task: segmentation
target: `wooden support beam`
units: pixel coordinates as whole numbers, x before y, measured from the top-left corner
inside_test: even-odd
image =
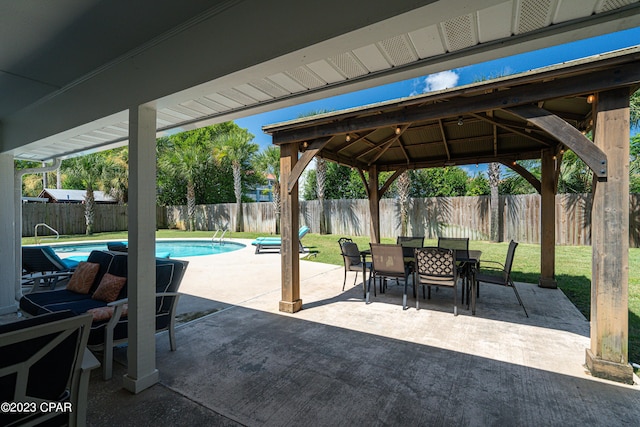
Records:
[[[297,183],[301,175],[304,170],[315,156],[319,152],[325,147],[330,140],[330,138],[321,140],[317,140],[311,143],[305,150],[300,158],[296,163],[289,177],[287,184],[287,192],[291,192],[293,188]]]
[[[443,143],[447,158],[447,160],[451,160],[449,159],[451,158],[447,140],[447,137],[445,132],[443,123],[442,119],[439,119],[438,122],[442,139],[442,143]]]
[[[517,173],[521,176],[534,187],[539,194],[541,194],[541,182],[530,172],[525,168],[514,161],[500,161],[500,163],[508,167]]]
[[[401,174],[407,170],[406,166],[405,168],[400,168],[394,172],[392,176],[388,178],[383,186],[379,191],[379,196],[380,198],[384,196],[384,195],[388,190],[392,184]]]
[[[557,288],[557,283],[555,277],[555,229],[556,225],[555,210],[555,175],[556,177],[554,154],[553,150],[543,150],[541,164],[542,179],[540,191],[541,198],[541,276],[539,279],[539,286],[545,288]]]
[[[507,108],[505,111],[527,120],[539,128],[543,130],[574,151],[585,163],[592,171],[599,181],[606,180],[608,167],[607,162],[607,157],[600,148],[593,143],[579,131],[562,119],[545,110],[532,105]]]
[[[628,337],[629,215],[629,136],[630,132],[629,89],[619,89],[598,93],[595,107],[596,115],[594,134],[594,143],[605,152],[609,160],[609,175],[606,182],[598,182],[595,190],[592,211],[592,274],[591,297],[591,343],[586,352],[586,365],[593,375],[629,384],[633,383],[633,369],[628,362]]]
[[[299,234],[299,222],[298,182],[296,181],[291,190],[282,195],[281,204],[281,265],[282,297],[278,307],[280,311],[291,313],[299,311],[302,307],[302,301],[300,297]],[[298,151],[297,142],[281,145],[280,172],[281,186],[288,185],[298,159]]]
[[[489,118],[478,114],[472,114],[470,115],[491,124],[494,126],[494,140],[497,141],[497,131],[496,126],[507,131],[526,138],[545,146],[551,146],[552,144],[540,138],[538,138],[527,132],[519,130],[512,126],[510,126],[494,119]],[[494,152],[497,156],[497,147],[498,146],[494,145]]]
[[[365,178],[364,173],[361,168],[356,168],[357,171],[363,183],[367,197],[368,198],[370,198],[370,193],[369,184],[366,177]]]

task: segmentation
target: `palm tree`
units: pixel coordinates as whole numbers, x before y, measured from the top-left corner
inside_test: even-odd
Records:
[[[325,197],[325,193],[327,173],[326,160],[320,157],[316,157],[316,192],[320,206],[319,208],[320,216],[320,234],[328,234],[327,226],[327,222],[324,205]]]
[[[236,126],[231,128],[227,131],[217,136],[214,141],[214,156],[219,161],[226,159],[231,162],[234,181],[234,191],[237,205],[236,224],[236,231],[240,232],[244,231],[242,207],[242,171],[248,169],[251,161],[260,147],[256,144],[251,142],[254,136],[245,129]]]
[[[112,169],[112,165],[107,157],[100,153],[94,153],[65,161],[65,173],[68,181],[75,181],[76,185],[80,185],[86,190],[85,201],[85,213],[86,235],[92,235],[95,215],[95,204],[94,189],[105,189],[108,179],[108,175]]]
[[[411,184],[411,178],[408,171],[404,171],[398,178],[397,180],[398,202],[400,207],[401,229],[401,236],[407,236],[408,230],[408,203]]]
[[[107,193],[118,201],[118,204],[122,205],[126,203],[128,199],[128,148],[126,147],[111,150],[111,155],[110,157],[112,165],[111,172],[107,184],[108,188]]]
[[[270,146],[262,152],[258,154],[255,164],[259,171],[260,171],[266,175],[273,175],[275,181],[273,185],[273,201],[272,201],[275,213],[275,233],[280,234],[281,195],[280,180],[280,148],[277,146]]]
[[[199,136],[194,134],[186,137],[183,135],[178,134],[163,139],[160,144],[163,148],[160,153],[158,161],[159,167],[168,174],[173,176],[186,182],[187,220],[186,231],[196,231],[195,214],[196,201],[195,192],[195,180],[197,176],[203,172],[211,161],[211,150],[205,141],[198,140]]]
[[[490,163],[487,171],[490,187],[491,226],[490,232],[491,236],[491,241],[496,242],[501,241],[501,219],[499,201],[500,165],[495,162]]]

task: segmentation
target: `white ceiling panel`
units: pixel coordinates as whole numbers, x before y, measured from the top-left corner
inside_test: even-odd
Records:
[[[308,88],[316,88],[327,84],[327,82],[321,79],[316,75],[308,68],[303,66],[290,71],[286,73],[287,75],[295,80],[299,83],[304,87]]]
[[[600,0],[599,5],[596,10],[597,13],[610,11],[615,10],[620,8],[637,2],[637,0]]]
[[[434,25],[409,33],[409,37],[412,42],[417,53],[420,58],[427,58],[433,56],[444,54],[446,50],[445,46],[443,45],[442,38],[437,25]]]
[[[244,105],[234,100],[224,96],[219,93],[213,93],[208,95],[205,97],[224,106],[228,108],[239,108],[243,106]]]
[[[478,43],[477,34],[474,17],[472,14],[465,14],[441,23],[442,30],[445,37],[445,43],[448,51],[452,52],[476,45]]]
[[[246,95],[232,88],[224,90],[219,92],[221,95],[234,101],[243,106],[251,105],[256,104],[257,100]]]
[[[558,6],[552,20],[553,24],[575,19],[590,16],[593,12],[599,0],[558,0]]]
[[[356,78],[367,74],[368,70],[360,62],[353,53],[349,52],[327,58],[327,60],[332,64],[348,79],[352,78]]]
[[[367,46],[353,50],[353,53],[369,72],[375,72],[390,68],[390,63],[379,49],[377,44],[372,44]]]
[[[198,102],[208,107],[217,112],[221,112],[229,110],[229,107],[228,107],[217,102],[205,96],[205,97],[198,98]]]
[[[330,64],[325,60],[312,62],[306,66],[311,70],[323,80],[329,84],[339,82],[344,80],[344,76],[343,76]]]
[[[272,99],[274,97],[263,91],[258,89],[250,84],[242,84],[235,87],[236,90],[258,101],[267,101]]]
[[[196,100],[192,100],[182,103],[181,106],[182,106],[198,113],[206,115],[212,114],[216,112],[215,110],[201,103]]]
[[[294,80],[283,72],[284,73],[279,73],[269,76],[268,79],[286,90],[290,93],[294,93],[303,91],[308,88],[306,88]]]
[[[379,45],[390,60],[391,64],[394,66],[398,66],[407,64],[416,61],[418,58],[417,54],[411,44],[407,35],[402,35],[391,38],[379,42]]]
[[[481,43],[508,37],[511,36],[512,29],[511,27],[513,12],[513,2],[510,1],[477,11],[478,41]]]
[[[551,23],[553,12],[552,8],[555,4],[555,0],[520,0],[516,9],[515,24],[514,34],[521,34],[537,30],[547,26]]]

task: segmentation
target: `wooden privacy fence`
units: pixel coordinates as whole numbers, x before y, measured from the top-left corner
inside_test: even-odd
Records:
[[[491,225],[490,196],[434,198],[409,199],[408,234],[434,238],[438,236],[459,237],[468,237],[474,240],[489,240]],[[561,245],[591,245],[591,194],[563,194],[556,196],[556,244]],[[519,242],[540,243],[540,196],[536,194],[500,197],[500,218],[503,223],[503,240],[513,239]],[[81,234],[85,232],[83,204],[23,204],[23,236],[32,236],[34,225],[43,221],[63,234]],[[325,212],[328,223],[328,232],[337,235],[369,236],[369,218],[368,200],[325,200]],[[196,209],[196,228],[202,230],[235,229],[236,211],[237,207],[235,203],[210,205],[199,205]],[[244,231],[268,234],[275,234],[275,212],[272,203],[243,203]],[[110,205],[97,205],[94,226],[95,232],[127,230],[126,206]],[[400,234],[401,225],[398,202],[394,199],[383,199],[380,204],[381,237],[394,237]],[[172,206],[157,208],[157,228],[172,228],[185,229],[186,219],[186,206]],[[640,247],[640,194],[631,194],[630,199],[629,234],[631,247]],[[308,225],[315,234],[319,232],[320,214],[318,201],[300,201],[300,225]]]

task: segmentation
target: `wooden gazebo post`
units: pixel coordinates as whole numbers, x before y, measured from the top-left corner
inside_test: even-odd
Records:
[[[630,131],[629,114],[629,87],[601,92],[597,95],[597,103],[595,107],[595,120],[594,142],[606,154],[608,163],[608,176],[606,181],[597,183],[594,192],[592,215],[592,274],[591,297],[591,348],[586,350],[586,364],[593,375],[627,383],[633,383],[633,371],[628,361],[628,260],[629,238],[629,138]]]
[[[298,234],[299,224],[298,178],[289,189],[289,182],[293,170],[298,160],[298,143],[287,143],[280,146],[280,180],[283,191],[281,203],[281,264],[282,298],[279,304],[279,310],[283,312],[294,313],[302,309],[302,301],[300,297],[300,287],[299,238]]]
[[[370,219],[370,225],[371,243],[380,243],[380,211],[379,204],[380,200],[379,187],[379,176],[376,164],[369,167],[369,180],[368,185],[369,189],[368,193],[369,197]]]
[[[541,170],[541,276],[539,279],[539,286],[545,288],[556,288],[557,284],[555,277],[555,219],[556,171],[554,153],[550,148],[542,151]]]

